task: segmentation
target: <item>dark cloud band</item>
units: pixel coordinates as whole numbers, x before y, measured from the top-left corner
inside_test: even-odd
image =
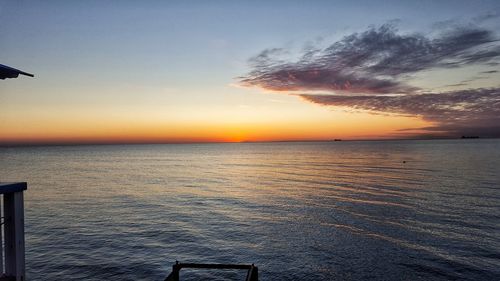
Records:
[[[304,94],[298,95],[306,100],[317,104],[330,106],[345,107],[374,112],[394,113],[411,116],[419,116],[428,121],[435,123],[436,126],[424,129],[431,131],[440,131],[452,133],[460,135],[461,134],[476,132],[477,134],[495,137],[500,136],[500,88],[493,88],[489,89],[480,89],[457,91],[442,93],[436,93],[390,96],[386,95],[382,96],[367,95],[361,96],[322,95]]]

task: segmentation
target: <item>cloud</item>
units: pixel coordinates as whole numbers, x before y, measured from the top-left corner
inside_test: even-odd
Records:
[[[496,70],[491,70],[487,71],[483,71],[479,73],[486,74],[490,74],[497,73],[500,71]]]
[[[459,83],[445,85],[444,87],[459,87],[466,86],[467,84],[467,83],[463,81]]]
[[[433,122],[436,126],[423,129],[430,131],[441,131],[450,133],[479,131],[500,136],[500,88],[462,90],[442,93],[438,93],[433,89],[424,89],[411,85],[412,79],[416,74],[433,69],[459,69],[466,66],[497,67],[500,63],[500,41],[492,31],[475,25],[446,24],[435,37],[419,33],[401,34],[393,22],[377,27],[370,27],[366,31],[351,34],[325,47],[320,47],[310,43],[294,59],[290,58],[291,51],[283,48],[266,49],[248,61],[251,69],[247,75],[239,78],[240,85],[247,87],[254,87],[297,95],[308,101],[321,105],[346,107],[374,112],[380,112],[419,116],[428,121]],[[476,22],[493,18],[497,15],[487,14],[475,20]],[[448,85],[455,87],[465,87],[470,80],[464,80],[457,84]],[[498,69],[479,72],[485,76],[496,74]],[[473,81],[488,77],[472,77]]]
[[[475,134],[498,137],[500,136],[500,88],[491,88],[487,89],[476,89],[438,93],[431,93],[407,95],[397,95],[393,96],[385,95],[362,95],[352,96],[332,95],[300,94],[299,96],[310,102],[322,105],[352,108],[374,112],[394,113],[404,115],[421,117],[425,120],[435,123],[434,127],[422,128],[428,131],[440,131],[458,135],[469,134]]]
[[[387,24],[377,28],[373,27],[364,32],[351,34],[323,49],[310,46],[303,52],[298,60],[293,62],[287,61],[277,56],[286,53],[284,49],[267,49],[249,60],[252,70],[245,76],[240,78],[240,83],[245,86],[254,86],[276,91],[320,91],[377,94],[412,93],[421,90],[408,84],[405,78],[411,74],[434,68],[455,68],[467,65],[483,63],[499,63],[495,60],[500,57],[500,46],[496,45],[497,40],[491,31],[479,28],[468,27],[456,28],[450,31],[444,32],[437,38],[430,38],[418,33],[405,35],[401,35],[393,24]]]

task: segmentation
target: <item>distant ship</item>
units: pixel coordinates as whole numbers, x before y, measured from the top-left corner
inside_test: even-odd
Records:
[[[478,136],[463,136],[460,138],[465,139],[477,139],[480,137]]]
[[[335,142],[342,141],[341,139],[334,139]]]

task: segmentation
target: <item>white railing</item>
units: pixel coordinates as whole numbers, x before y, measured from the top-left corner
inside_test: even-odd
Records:
[[[25,281],[25,252],[24,229],[24,212],[23,193],[27,188],[27,183],[23,182],[17,183],[0,183],[0,193],[2,197],[0,201],[3,208],[1,208],[2,218],[2,225],[0,233],[0,264],[1,273],[0,280],[6,280]]]

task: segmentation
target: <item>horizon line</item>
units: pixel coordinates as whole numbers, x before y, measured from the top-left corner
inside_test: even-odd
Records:
[[[434,137],[421,137],[399,138],[371,138],[349,139],[334,138],[326,140],[324,139],[314,139],[280,140],[247,141],[172,141],[158,142],[152,141],[136,142],[132,141],[114,142],[99,141],[79,142],[8,142],[4,143],[0,142],[0,148],[19,147],[32,147],[55,146],[83,146],[106,145],[167,145],[171,144],[180,145],[207,144],[222,144],[267,143],[302,143],[306,142],[310,143],[317,142],[345,142],[382,141],[418,141],[443,140],[472,139],[470,138],[461,136],[460,137],[452,136],[436,136]],[[479,137],[471,138],[473,139],[499,139],[500,137]]]

